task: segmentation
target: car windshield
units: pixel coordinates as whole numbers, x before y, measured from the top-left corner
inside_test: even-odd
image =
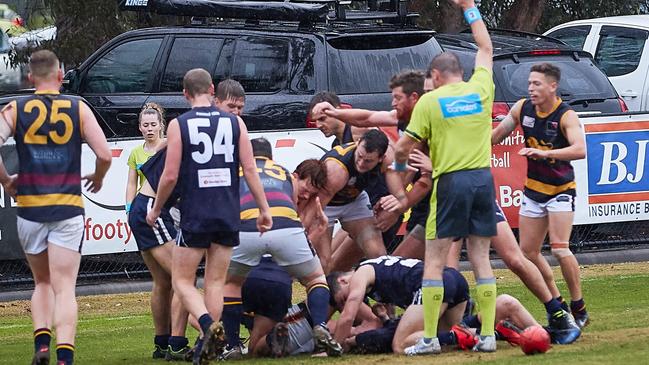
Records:
[[[329,89],[339,94],[356,94],[389,92],[388,82],[392,76],[404,69],[425,70],[434,56],[442,51],[432,34],[399,34],[397,35],[381,35],[345,37],[329,40]]]
[[[497,99],[512,102],[529,95],[527,89],[529,72],[532,65],[542,62],[550,62],[561,69],[561,78],[558,93],[564,101],[589,100],[594,100],[616,98],[617,94],[607,78],[593,63],[589,58],[582,57],[577,62],[571,56],[562,56],[558,57],[521,57],[519,63],[515,63],[509,58],[496,61],[494,69],[495,78],[499,91],[496,96]]]

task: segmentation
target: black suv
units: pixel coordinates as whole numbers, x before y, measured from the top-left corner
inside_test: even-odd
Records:
[[[413,14],[404,13],[403,0],[386,3],[374,1],[376,8],[362,11],[342,11],[337,8],[335,14],[320,11],[328,4],[303,4],[268,2],[268,6],[284,11],[278,17],[291,19],[296,6],[300,7],[295,20],[266,20],[258,18],[273,17],[273,13],[232,3],[227,9],[217,9],[250,18],[179,27],[164,27],[133,30],[120,35],[101,47],[77,69],[68,72],[64,92],[83,96],[98,112],[114,132],[114,137],[139,136],[137,114],[145,102],[157,102],[167,109],[168,118],[173,118],[189,107],[182,94],[182,77],[189,69],[201,67],[212,73],[215,83],[229,76],[241,82],[247,93],[244,119],[250,130],[307,128],[307,108],[312,95],[321,90],[332,90],[354,107],[382,110],[389,110],[391,97],[388,82],[391,76],[403,69],[425,69],[432,58],[441,51],[432,31],[413,26]],[[167,12],[179,15],[194,15],[211,10],[198,7],[202,2],[182,1],[160,1],[181,4]],[[327,18],[308,18],[310,9],[316,9]],[[157,2],[149,0],[149,8]],[[393,5],[393,9],[382,9],[386,6]]]
[[[558,66],[562,72],[558,94],[579,114],[620,113],[628,110],[608,79],[594,63],[591,55],[587,52],[570,46],[557,39],[524,32],[491,29],[490,34],[494,50],[494,64],[493,68],[494,82],[496,87],[493,114],[495,120],[503,118],[514,103],[529,95],[527,90],[529,72],[532,65],[541,62],[550,62]],[[470,32],[458,34],[436,34],[436,39],[445,51],[451,51],[458,55],[464,69],[464,78],[467,79],[472,75],[477,47]]]

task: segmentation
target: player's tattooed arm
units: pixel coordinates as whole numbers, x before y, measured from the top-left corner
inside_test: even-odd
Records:
[[[492,136],[491,141],[493,145],[501,143],[504,139],[512,133],[520,123],[520,116],[522,105],[525,100],[520,100],[514,105],[508,114],[492,132]]]

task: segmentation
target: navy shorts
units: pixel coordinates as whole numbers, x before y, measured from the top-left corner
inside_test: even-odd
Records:
[[[203,232],[190,232],[181,228],[178,233],[176,241],[178,246],[193,248],[201,248],[205,249],[209,248],[211,244],[218,244],[222,246],[234,247],[239,245],[239,231],[225,231]]]
[[[507,222],[507,218],[506,218],[505,214],[502,209],[499,205],[497,201],[498,200],[494,200],[494,208],[496,212],[496,223],[505,222]]]
[[[457,305],[469,299],[469,287],[468,283],[462,274],[454,268],[445,268],[443,272],[444,295],[443,302],[448,304],[448,308],[452,308]]]
[[[156,222],[158,227],[152,227],[147,224],[146,220],[146,216],[153,206],[155,199],[138,193],[132,202],[131,209],[128,215],[128,224],[135,238],[139,251],[145,251],[151,249],[170,241],[176,238],[177,232],[174,226],[174,223],[168,209],[163,208],[159,217]]]
[[[291,285],[283,283],[255,278],[248,278],[242,287],[242,294],[243,308],[244,312],[252,312],[256,315],[265,316],[277,322],[281,322],[291,305],[292,291]]]
[[[470,235],[489,237],[496,235],[496,213],[494,209],[495,194],[492,175],[489,168],[457,171],[442,175],[437,180],[435,189],[436,213],[433,221],[435,225],[435,234],[437,238],[447,238],[466,237]]]

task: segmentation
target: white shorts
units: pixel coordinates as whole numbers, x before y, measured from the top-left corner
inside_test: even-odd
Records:
[[[290,355],[295,355],[307,353],[308,354],[312,353],[314,349],[314,343],[312,331],[312,328],[308,321],[304,316],[302,307],[301,309],[297,304],[290,307],[284,320],[288,327],[289,338],[288,345],[288,351]]]
[[[535,201],[524,195],[522,203],[519,212],[519,215],[532,218],[539,218],[547,216],[549,212],[555,213],[558,212],[574,212],[574,196],[567,194],[559,194],[546,202],[542,203]]]
[[[46,250],[48,246],[48,242],[74,251],[81,252],[84,230],[84,217],[80,215],[65,220],[45,223],[30,221],[17,216],[17,231],[20,243],[25,253],[33,255],[39,254]]]
[[[324,211],[328,218],[329,226],[333,226],[336,220],[340,221],[341,223],[374,217],[374,213],[367,193],[364,191],[352,202],[344,205],[336,206],[325,206]]]
[[[287,266],[299,264],[310,261],[314,258],[314,254],[307,239],[303,228],[287,228],[272,230],[266,232],[260,236],[259,232],[239,232],[239,240],[240,244],[233,249],[231,261],[249,266],[257,266],[263,254],[271,254],[275,262],[280,266]]]

